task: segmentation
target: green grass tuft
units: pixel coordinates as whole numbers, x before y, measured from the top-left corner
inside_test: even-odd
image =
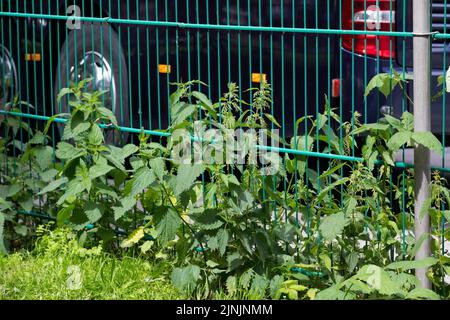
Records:
[[[19,300],[23,299],[36,300],[42,299],[49,300],[83,300],[87,299],[100,300],[116,299],[125,300],[153,300],[180,299],[184,297],[169,283],[167,274],[171,270],[162,270],[142,258],[129,256],[117,257],[107,253],[99,246],[88,249],[81,247],[72,233],[62,228],[55,231],[45,231],[45,235],[41,236],[36,243],[36,248],[31,252],[20,252],[5,256],[0,256],[0,300]]]

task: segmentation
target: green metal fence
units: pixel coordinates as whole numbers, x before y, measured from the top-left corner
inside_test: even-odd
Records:
[[[215,102],[226,92],[228,83],[235,82],[239,85],[239,95],[243,100],[251,101],[251,92],[245,90],[267,80],[272,86],[270,112],[281,124],[280,134],[284,141],[308,134],[308,119],[297,125],[297,119],[309,115],[318,121],[327,101],[333,106],[341,121],[349,121],[352,132],[357,120],[353,115],[357,110],[363,123],[376,122],[385,112],[398,117],[405,111],[414,109],[404,92],[412,96],[412,84],[406,85],[386,98],[378,91],[364,97],[365,89],[372,77],[382,72],[393,76],[396,71],[404,81],[413,71],[413,38],[422,36],[413,32],[412,1],[282,0],[177,0],[27,1],[9,0],[0,2],[2,116],[23,118],[31,127],[42,129],[51,116],[69,110],[67,101],[57,102],[58,91],[91,75],[95,79],[93,88],[109,89],[104,98],[105,105],[112,109],[119,122],[123,138],[134,143],[142,128],[155,138],[166,137],[168,133],[159,131],[168,127],[170,120],[169,96],[175,89],[172,83],[198,79],[209,85],[197,88]],[[308,157],[307,165],[318,172],[335,160],[358,163],[363,161],[355,135],[351,142],[349,154],[345,154],[342,127],[335,137],[329,129],[327,142],[335,138],[337,148],[321,148],[321,133],[318,129],[312,135],[317,145],[313,150],[296,148],[291,145],[263,146],[259,148],[293,156]],[[448,1],[430,1],[430,17],[432,44],[430,48],[432,83],[439,84],[438,76],[446,73],[448,45],[447,22]],[[432,131],[440,136],[445,148],[448,120],[446,94],[433,100]],[[406,187],[406,169],[415,167],[405,150],[396,158],[404,196]],[[8,110],[4,105],[14,97],[25,102],[19,111]],[[450,172],[444,154],[432,167],[442,172]],[[54,146],[61,136],[57,124],[65,119],[56,119],[51,131]],[[320,186],[320,175],[309,177],[306,169],[307,188],[316,179]],[[406,237],[406,208],[402,207],[403,237]],[[14,158],[21,148],[12,148]],[[253,107],[240,104],[241,110]],[[294,178],[296,185],[300,178],[296,173]],[[37,205],[31,212],[40,212]],[[390,190],[391,201],[395,193]]]

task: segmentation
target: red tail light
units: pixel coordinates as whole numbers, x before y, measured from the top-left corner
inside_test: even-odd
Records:
[[[343,0],[342,5],[342,22],[344,30],[390,31],[395,31],[395,0]],[[362,35],[343,35],[343,47],[348,50],[361,55],[366,54],[371,57],[388,58],[395,58],[395,41],[391,41],[392,38],[388,36]]]

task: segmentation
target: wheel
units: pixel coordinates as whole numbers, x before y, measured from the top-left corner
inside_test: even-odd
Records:
[[[120,126],[129,127],[130,123],[129,114],[128,70],[123,49],[119,41],[118,34],[106,24],[83,22],[80,29],[71,31],[60,50],[60,56],[55,75],[54,95],[55,99],[62,88],[69,87],[70,82],[76,83],[81,80],[88,78],[93,78],[88,86],[87,90],[108,90],[102,100],[105,107],[113,111]],[[115,130],[105,130],[105,143],[119,145],[125,143],[128,135],[124,133],[119,133]],[[67,97],[54,105],[54,114],[69,112]],[[62,134],[62,127],[59,128],[60,134]]]
[[[0,44],[0,106],[4,107],[7,103],[12,101],[17,90],[17,80],[18,82],[16,67],[13,59],[10,53],[7,48]]]

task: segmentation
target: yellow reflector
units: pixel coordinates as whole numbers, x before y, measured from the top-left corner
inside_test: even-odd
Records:
[[[266,74],[252,73],[252,82],[257,83],[266,82],[267,80]]]
[[[170,74],[171,72],[171,65],[160,64],[158,65],[159,73]]]
[[[41,54],[39,53],[35,53],[31,54],[26,54],[25,56],[25,60],[28,61],[41,61]]]

